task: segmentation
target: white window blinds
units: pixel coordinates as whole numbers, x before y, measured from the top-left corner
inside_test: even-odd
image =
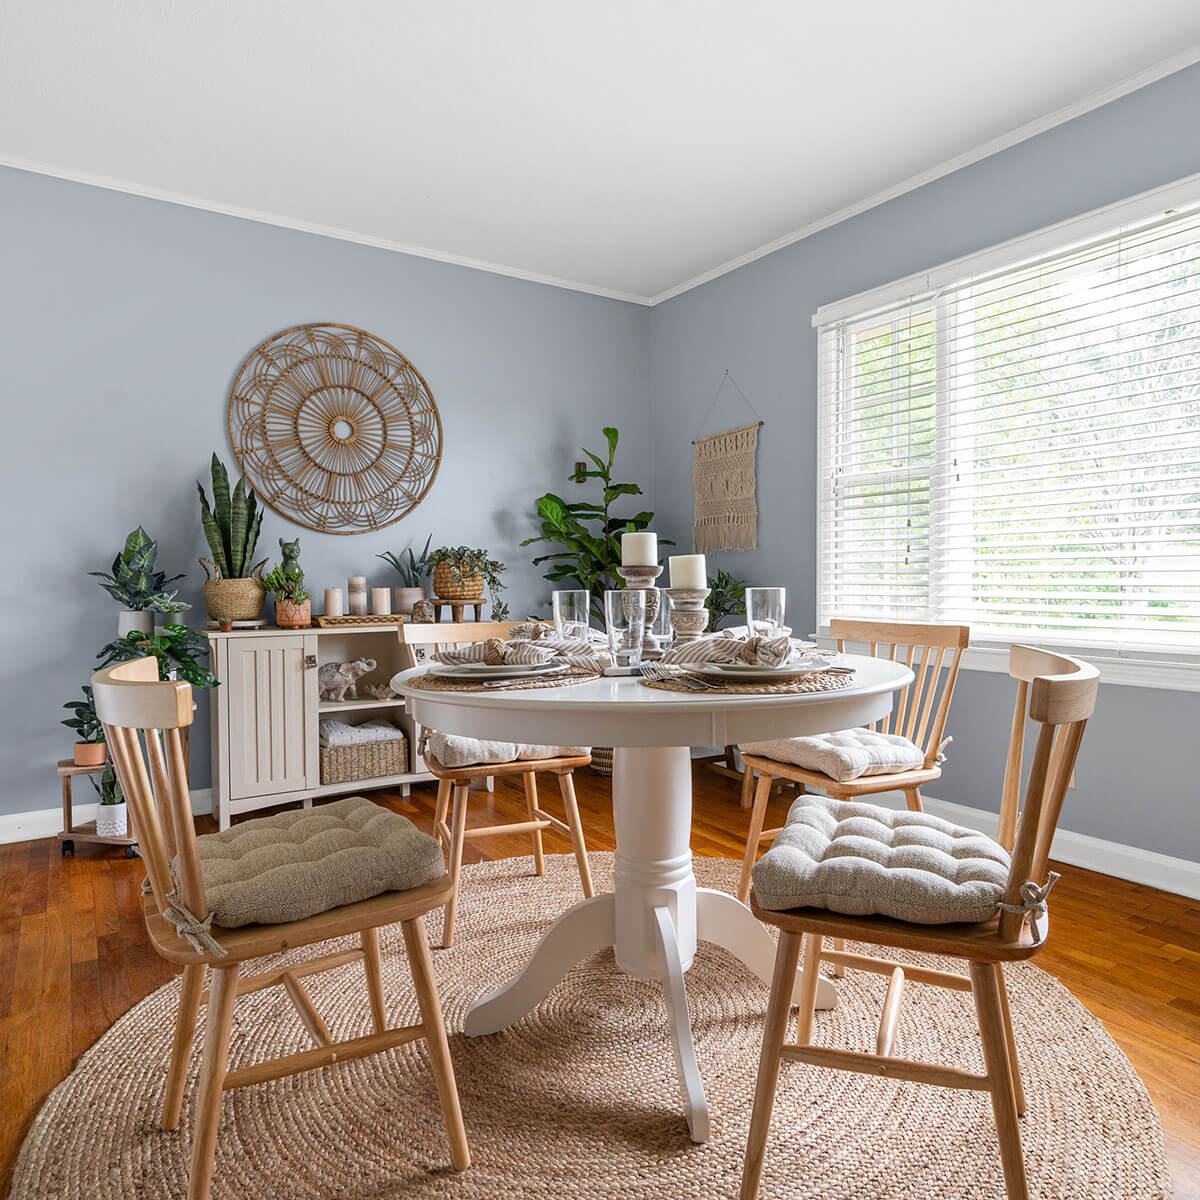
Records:
[[[969,622],[977,640],[1032,640],[1127,650],[1200,650],[1200,211],[1166,217],[1033,261],[959,280],[857,315],[845,313],[820,327],[818,619],[823,628],[834,615]]]

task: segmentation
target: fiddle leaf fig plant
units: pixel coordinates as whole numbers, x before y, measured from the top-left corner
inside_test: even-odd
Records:
[[[164,680],[174,677],[201,688],[217,687],[218,682],[212,672],[197,660],[208,654],[208,641],[197,632],[179,624],[170,624],[153,634],[134,631],[105,645],[98,653],[98,666],[103,667],[152,655],[157,659],[160,678]]]
[[[554,563],[543,576],[557,585],[574,584],[590,593],[592,614],[600,621],[604,619],[603,592],[625,586],[616,570],[621,564],[620,534],[646,529],[653,522],[654,512],[642,510],[630,516],[615,516],[611,508],[621,497],[641,495],[642,490],[638,484],[614,481],[613,470],[619,435],[617,428],[605,427],[603,431],[607,444],[607,454],[603,457],[584,447],[582,451],[595,467],[570,476],[574,483],[596,478],[603,487],[599,500],[569,502],[557,494],[548,492],[537,499],[537,513],[541,523],[541,534],[522,541],[522,545],[546,542],[562,548],[534,558],[534,564]],[[659,538],[659,545],[673,545],[673,541]]]
[[[191,605],[174,600],[177,592],[166,592],[166,585],[184,577],[182,573],[168,579],[164,572],[154,570],[158,543],[149,537],[143,527],[139,526],[128,534],[122,549],[115,557],[109,572],[92,571],[87,574],[100,580],[100,586],[125,608],[134,611],[152,610],[170,614],[186,611]]]

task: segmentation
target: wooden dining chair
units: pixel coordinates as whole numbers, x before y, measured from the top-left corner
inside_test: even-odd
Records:
[[[754,787],[754,797],[737,894],[744,903],[749,895],[751,872],[761,846],[777,837],[779,828],[763,830],[771,788],[780,779],[797,785],[801,793],[812,787],[837,798],[852,799],[883,792],[902,791],[910,811],[922,811],[921,787],[940,778],[945,729],[963,654],[969,643],[970,627],[961,625],[890,623],[834,618],[829,627],[839,652],[845,652],[846,642],[867,643],[871,655],[902,662],[914,672],[914,680],[899,692],[892,713],[868,727],[871,731],[907,739],[911,746],[913,766],[901,770],[839,780],[820,770],[784,761],[765,752],[769,745],[779,753],[791,747],[795,757],[806,760],[813,752],[807,745],[814,739],[788,739],[783,743],[752,743],[739,747],[744,771],[743,807]]]
[[[545,875],[543,831],[553,829],[569,838],[575,855],[584,897],[594,895],[585,839],[573,782],[573,770],[590,764],[590,754],[562,753],[544,757],[447,766],[430,747],[431,735],[425,731],[420,742],[426,766],[439,780],[435,814],[435,834],[447,853],[452,892],[444,911],[441,946],[448,949],[453,943],[458,889],[465,841],[528,831],[531,835],[535,874]],[[468,828],[467,819],[471,783],[477,780],[521,776],[525,792],[527,820]],[[399,627],[399,637],[411,667],[417,665],[415,646],[440,650],[505,637],[520,623],[468,622],[456,624],[404,624]],[[557,779],[564,810],[565,822],[545,811],[539,803],[536,775],[540,772],[553,774]],[[497,743],[481,743],[483,750]]]
[[[1009,1200],[1027,1200],[1028,1194],[1018,1121],[1027,1108],[1001,964],[1033,957],[1044,945],[1048,931],[1046,896],[1057,876],[1046,873],[1051,844],[1087,721],[1094,711],[1099,673],[1094,666],[1062,654],[1016,645],[1011,649],[1009,673],[1020,682],[1004,780],[998,843],[925,814],[899,812],[860,881],[887,877],[888,850],[902,841],[907,861],[924,836],[933,848],[946,837],[962,851],[970,838],[978,864],[992,863],[991,893],[982,896],[977,885],[988,872],[976,870],[969,899],[948,886],[937,903],[929,900],[929,876],[921,881],[926,904],[944,911],[922,911],[920,923],[885,914],[899,905],[903,880],[895,876],[873,894],[870,881],[838,898],[780,909],[780,896],[806,894],[830,882],[823,870],[845,871],[852,846],[837,847],[835,830],[819,865],[798,847],[813,848],[812,836],[821,819],[806,806],[837,804],[820,797],[801,797],[793,806],[784,834],[754,868],[754,915],[780,931],[741,1187],[741,1200],[756,1200],[781,1062],[790,1061],[990,1094]],[[972,993],[982,1039],[984,1074],[895,1056],[897,1026],[906,980]],[[811,1045],[815,998],[821,962],[889,976],[873,1053]],[[823,947],[826,937],[955,957],[967,961],[968,975]],[[885,811],[871,805],[843,803],[839,817],[856,816],[853,836],[862,838]],[[785,1042],[796,968],[802,948],[804,966],[795,1042]],[[1019,812],[1018,807],[1026,720],[1039,730]],[[958,918],[965,904],[995,908],[988,918],[967,923]],[[945,854],[945,882],[956,880],[962,859]],[[831,911],[830,902],[868,915]]]
[[[423,917],[446,902],[452,888],[437,843],[401,817],[360,797],[240,823],[224,833],[196,836],[181,738],[194,713],[190,684],[159,681],[157,661],[152,656],[103,669],[92,678],[94,701],[124,793],[135,820],[150,887],[143,911],[151,944],[161,956],[184,970],[161,1122],[165,1130],[178,1128],[197,1011],[203,1002],[208,1006],[187,1191],[189,1200],[209,1198],[223,1092],[368,1055],[417,1040],[426,1041],[456,1171],[467,1168],[470,1158]],[[315,1047],[231,1071],[226,1070],[236,997],[277,985],[284,988]],[[362,961],[373,1033],[335,1043],[301,979],[355,961]],[[388,1028],[377,929],[400,922],[421,1016],[419,1024]],[[241,974],[247,960],[355,934],[359,945],[255,974]],[[321,903],[348,890],[346,864],[355,860],[405,883],[376,895],[368,891],[378,877],[365,870],[367,898],[345,903]],[[293,842],[270,869],[230,881],[240,851],[258,859],[290,835]],[[310,914],[296,919],[241,924],[256,908],[265,912],[293,908]],[[240,914],[238,928],[217,920],[227,910]],[[338,856],[336,868],[322,867],[321,854]]]

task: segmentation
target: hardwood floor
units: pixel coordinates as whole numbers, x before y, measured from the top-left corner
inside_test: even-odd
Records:
[[[69,1072],[76,1059],[127,1009],[174,974],[147,944],[141,914],[142,864],[108,848],[80,845],[75,858],[61,858],[56,840],[0,846],[0,1197],[7,1195],[12,1164],[29,1123],[51,1089]],[[1072,867],[1058,866],[1064,875],[1051,899],[1051,937],[1037,964],[1059,978],[1109,1029],[1140,1073],[1162,1117],[1178,1197],[1200,1197],[1200,903]],[[703,768],[697,768],[692,846],[697,855],[740,857],[749,814],[738,806],[737,785]],[[591,849],[613,849],[613,832],[609,782],[586,769],[577,773],[578,797]],[[472,826],[526,817],[521,783],[500,780],[494,798],[475,792],[469,814]],[[425,785],[406,801],[397,796],[375,795],[429,831],[435,792]],[[528,835],[512,835],[465,847],[467,860],[529,853]],[[548,830],[546,852],[570,853],[568,841]],[[784,816],[788,801],[773,798],[770,819]]]

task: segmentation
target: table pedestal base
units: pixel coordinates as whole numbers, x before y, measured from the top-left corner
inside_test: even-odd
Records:
[[[574,966],[587,957],[612,945],[619,968],[634,976],[660,980],[664,988],[683,1105],[693,1141],[705,1142],[709,1132],[708,1110],[692,1037],[683,975],[694,959],[698,938],[723,947],[769,985],[774,967],[775,942],[746,906],[729,893],[697,888],[689,846],[692,807],[690,754],[687,748],[615,749],[613,793],[616,841],[614,892],[587,899],[566,910],[546,932],[523,970],[506,985],[477,1001],[466,1015],[465,1034],[483,1036],[509,1026],[536,1007]],[[821,977],[816,1006],[825,1010],[837,1004],[833,983]],[[792,998],[799,1000],[799,977]]]

